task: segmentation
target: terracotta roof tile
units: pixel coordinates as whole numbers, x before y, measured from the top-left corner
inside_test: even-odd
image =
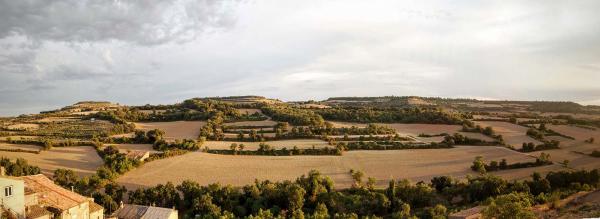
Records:
[[[173,209],[148,206],[135,205],[131,204],[124,204],[123,207],[114,212],[112,216],[121,219],[131,219],[150,218],[155,219],[168,218],[173,213],[177,214],[177,211]]]
[[[44,208],[38,205],[27,206],[26,218],[29,219],[31,219],[38,218],[45,215],[51,215],[52,213]]]
[[[57,208],[61,210],[66,210],[73,207],[85,202],[88,200],[87,198],[78,194],[65,189],[57,185],[51,180],[41,174],[36,175],[26,176],[19,177],[24,180],[26,188],[34,192],[39,194],[38,198],[40,203]]]
[[[91,213],[99,211],[103,209],[103,207],[99,205],[92,201],[89,201],[89,212]]]

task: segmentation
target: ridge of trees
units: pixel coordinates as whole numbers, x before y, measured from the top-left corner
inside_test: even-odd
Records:
[[[0,158],[0,166],[4,167],[6,172],[5,173],[6,175],[11,176],[16,176],[14,177],[22,176],[40,174],[41,172],[39,167],[31,165],[28,164],[27,160],[26,160],[22,158],[17,158],[13,163],[9,158],[1,157]]]
[[[416,107],[402,108],[382,108],[360,107],[332,107],[334,108],[318,109],[312,110],[326,120],[339,121],[370,123],[374,123],[378,122],[383,123],[414,123],[437,124],[463,124],[465,117],[461,114],[457,114],[445,112],[440,109],[420,108]]]
[[[535,167],[554,164],[550,159],[550,155],[545,153],[541,153],[541,155],[537,158],[535,162],[520,162],[508,164],[505,158],[500,161],[500,162],[492,160],[487,164],[483,161],[483,157],[479,156],[476,157],[471,167],[472,170],[480,173],[484,173],[494,171],[512,169]]]

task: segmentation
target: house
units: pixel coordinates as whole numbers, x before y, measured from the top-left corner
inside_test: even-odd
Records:
[[[480,206],[476,206],[476,207],[471,208],[460,211],[449,215],[448,218],[451,219],[478,219],[482,218],[481,210],[482,212],[483,208]]]
[[[13,218],[22,219],[44,219],[48,218],[77,219],[104,219],[104,209],[99,205],[94,203],[92,198],[85,197],[56,185],[53,181],[41,174],[35,175],[16,177],[5,176],[2,167],[0,167],[0,187],[3,188],[1,213],[5,213]]]
[[[149,158],[150,154],[149,151],[131,150],[133,151],[129,151],[126,153],[126,157],[131,160],[136,160],[143,161],[148,158]]]
[[[128,204],[121,204],[120,208],[115,211],[109,218],[120,219],[178,219],[178,211],[173,209],[156,207],[152,206],[147,206]]]
[[[4,169],[3,166],[0,170],[1,174],[0,183],[1,194],[0,203],[0,218],[16,218],[20,219],[25,218],[25,192],[24,181],[16,177],[4,177]]]

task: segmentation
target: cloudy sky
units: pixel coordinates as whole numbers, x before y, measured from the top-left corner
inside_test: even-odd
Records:
[[[124,1],[114,0],[0,0],[0,115],[15,115],[57,108],[82,100],[107,100],[130,105],[150,103],[172,103],[197,96],[260,95],[287,100],[322,99],[332,96],[360,96],[407,95],[532,100],[571,100],[585,104],[600,104],[600,1],[593,0],[563,1],[546,0],[532,1],[425,1],[283,0],[181,0],[177,1],[155,0]]]

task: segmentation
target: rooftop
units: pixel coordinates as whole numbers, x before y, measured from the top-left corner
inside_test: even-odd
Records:
[[[481,206],[477,206],[472,208],[467,209],[454,213],[448,216],[457,217],[465,217],[475,215],[480,213],[483,208]]]
[[[45,205],[53,207],[62,210],[66,210],[89,200],[87,198],[76,193],[65,189],[57,185],[51,180],[42,174],[37,174],[39,175],[22,176],[21,179],[24,180],[26,189],[39,194],[38,195],[39,203]]]
[[[44,208],[44,207],[38,205],[28,206],[27,212],[26,214],[28,219],[31,218],[38,218],[47,215],[51,215],[52,213]]]
[[[103,207],[99,205],[92,201],[89,201],[89,212],[91,213],[99,211],[103,209]]]
[[[145,206],[129,204],[125,204],[123,207],[117,210],[113,214],[113,216],[122,219],[129,219],[150,218],[157,219],[164,218],[168,218],[172,213],[176,213],[177,211],[173,209],[156,207],[149,206]]]
[[[129,151],[126,155],[127,158],[132,159],[140,159],[150,153],[147,151],[135,150],[131,150],[133,151]]]

